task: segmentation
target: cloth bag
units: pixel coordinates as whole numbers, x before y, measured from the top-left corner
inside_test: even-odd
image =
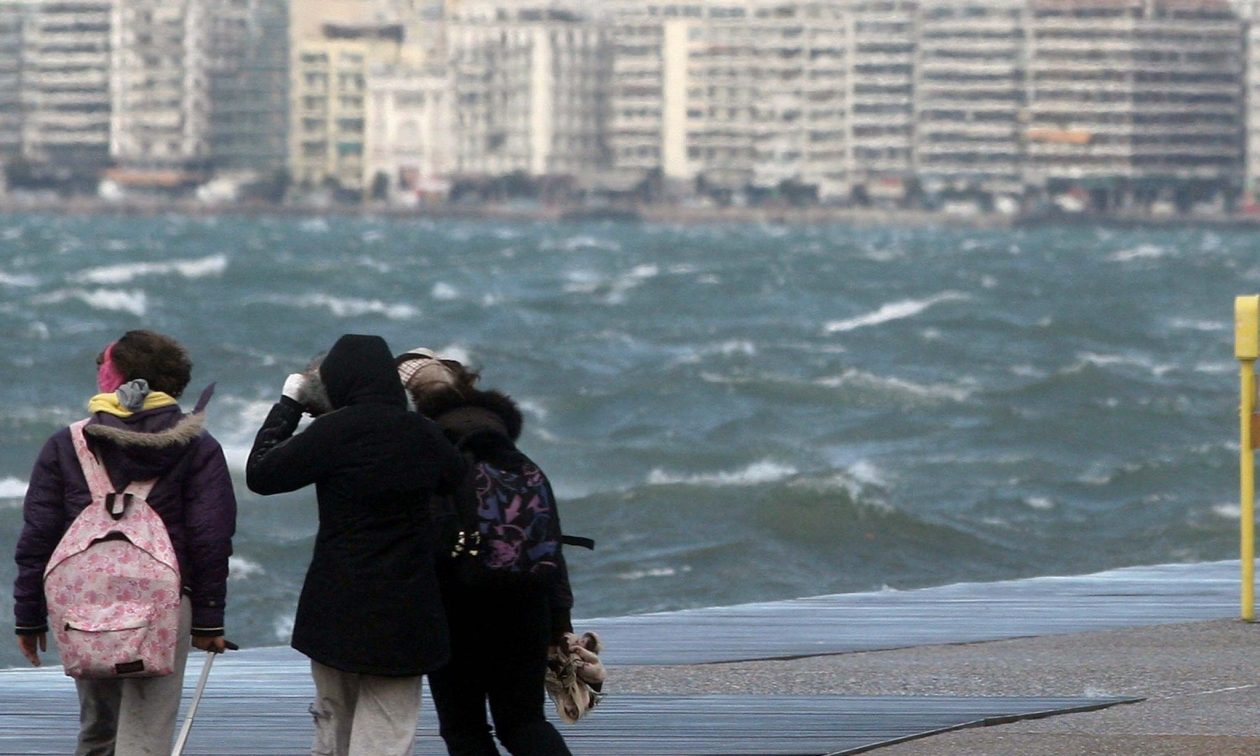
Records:
[[[548,658],[548,667],[545,678],[545,689],[555,705],[558,714],[566,723],[574,724],[586,715],[603,699],[602,686],[606,678],[606,671],[598,655],[603,650],[599,636],[592,632],[586,632],[580,637],[570,633],[565,634],[563,644],[551,647]]]

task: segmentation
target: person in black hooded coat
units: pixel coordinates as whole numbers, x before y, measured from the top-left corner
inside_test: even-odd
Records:
[[[571,612],[574,601],[563,551],[557,553],[557,569],[549,583],[532,587],[466,584],[450,560],[440,560],[438,572],[451,631],[452,661],[428,677],[441,732],[450,756],[499,756],[485,713],[488,704],[498,740],[513,756],[570,756],[570,752],[562,736],[546,718],[544,685],[549,647],[566,644],[565,633],[572,633]],[[475,459],[504,460],[511,466],[522,455],[515,443],[521,434],[523,418],[514,400],[501,392],[475,388],[479,376],[456,361],[442,359],[423,347],[398,356],[398,376],[419,412],[433,419],[457,447]],[[551,521],[557,536],[560,532],[559,517]],[[454,495],[472,495],[466,487]]]
[[[463,473],[463,460],[433,422],[409,410],[387,343],[377,336],[342,335],[317,369],[332,410],[319,416],[299,434],[293,434],[308,404],[309,377],[293,373],[256,437],[247,465],[247,486],[262,495],[292,491],[314,483],[319,508],[319,526],[312,558],[299,600],[291,646],[311,658],[318,699],[311,709],[316,723],[314,754],[390,756],[411,753],[420,700],[420,676],[446,663],[449,653],[448,632],[434,569],[433,537],[428,508],[430,496],[450,492]]]

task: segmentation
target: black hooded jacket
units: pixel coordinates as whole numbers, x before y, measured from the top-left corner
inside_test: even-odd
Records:
[[[432,494],[450,492],[463,473],[463,460],[433,422],[409,410],[389,349],[383,338],[348,334],[337,341],[318,369],[333,411],[318,417],[301,433],[294,435],[304,407],[287,397],[274,406],[255,439],[246,470],[248,488],[258,494],[275,494],[315,484],[319,511],[319,527],[312,559],[300,597],[292,640],[293,647],[322,664],[347,672],[391,676],[419,675],[440,666],[448,656],[448,636],[434,571],[433,536],[428,503]]]

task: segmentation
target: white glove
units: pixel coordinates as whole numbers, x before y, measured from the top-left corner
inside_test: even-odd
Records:
[[[285,380],[282,390],[282,396],[292,399],[300,404],[305,405],[305,397],[307,381],[307,377],[301,373],[292,373]]]

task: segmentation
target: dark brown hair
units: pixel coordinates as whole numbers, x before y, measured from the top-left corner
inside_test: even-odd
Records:
[[[114,345],[111,355],[112,361],[126,380],[145,379],[152,390],[164,392],[175,398],[180,396],[191,379],[192,363],[185,349],[176,341],[170,337],[147,330],[132,330],[123,335]]]
[[[417,410],[423,414],[430,416],[437,410],[459,405],[474,389],[481,374],[454,360],[444,359],[440,362],[451,371],[455,379],[455,384],[428,384],[425,391],[419,391],[411,386],[405,386]]]

